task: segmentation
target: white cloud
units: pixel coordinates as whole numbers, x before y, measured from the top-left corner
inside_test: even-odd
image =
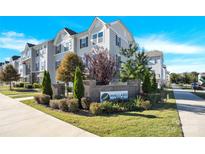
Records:
[[[5,61],[10,61],[10,57],[5,57],[7,58],[4,58]]]
[[[175,59],[167,60],[168,71],[173,72],[179,73],[186,72],[190,72],[194,71],[201,72],[205,72],[205,67],[204,58],[198,57],[200,58],[179,58]]]
[[[172,41],[167,37],[164,35],[159,34],[159,35],[154,34],[154,35],[147,36],[143,37],[135,37],[136,42],[138,42],[140,46],[144,47],[147,50],[160,50],[166,53],[181,54],[191,54],[200,53],[205,51],[205,46],[194,45],[189,43],[181,43],[173,41]]]
[[[35,44],[37,44],[43,40],[38,40],[34,38],[26,36],[22,33],[18,33],[13,31],[7,31],[9,32],[4,32],[0,34],[0,48],[12,49],[16,50],[21,51],[24,49],[25,45],[27,42]]]
[[[2,35],[8,37],[23,37],[25,35],[22,33],[18,33],[13,31],[9,31],[7,32],[3,32]]]

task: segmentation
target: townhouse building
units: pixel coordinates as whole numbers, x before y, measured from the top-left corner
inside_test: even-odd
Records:
[[[4,69],[8,64],[11,64],[19,74],[19,66],[20,56],[13,56],[8,60],[10,61],[0,62],[0,70]]]
[[[164,65],[164,63],[163,52],[161,51],[156,50],[152,51],[146,52],[146,54],[148,58],[149,62],[148,63],[148,67],[152,69],[151,70],[155,73],[157,82],[158,84],[158,88],[161,88],[163,86],[167,85],[167,84],[169,81],[169,74],[167,70],[166,65]]]
[[[86,31],[80,32],[78,33],[68,28],[65,28],[58,32],[55,38],[51,40],[38,44],[27,43],[24,49],[21,53],[21,56],[18,60],[18,68],[21,79],[21,81],[34,83],[35,82],[42,82],[44,69],[50,72],[51,80],[52,84],[59,82],[55,80],[56,75],[56,71],[66,53],[74,52],[80,57],[84,60],[84,55],[89,52],[94,48],[99,47],[103,47],[108,50],[108,52],[116,58],[117,62],[126,61],[126,58],[120,55],[121,48],[128,48],[130,43],[136,43],[132,35],[123,23],[119,20],[110,23],[106,23],[100,19],[101,18],[96,17],[90,26]],[[163,62],[163,53],[159,51],[152,51],[147,53],[147,55],[149,58],[149,63],[148,67],[151,67],[154,72],[155,72],[158,84],[158,87],[161,87],[165,83],[167,79],[165,74],[167,73],[166,67]]]
[[[53,40],[48,40],[50,41],[46,41],[37,45],[32,44],[28,43],[25,45],[25,49],[21,53],[20,68],[19,68],[21,80],[25,82],[32,82],[30,83],[38,82],[42,82],[44,69],[45,70],[51,72],[53,72],[54,66],[54,61],[55,47],[53,44]],[[54,83],[55,78],[54,74],[50,73],[51,77],[52,83]]]

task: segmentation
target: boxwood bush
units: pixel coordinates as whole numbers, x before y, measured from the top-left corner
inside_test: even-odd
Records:
[[[24,88],[31,89],[33,88],[33,85],[29,83],[25,84],[24,83]]]
[[[79,110],[79,106],[78,99],[72,99],[68,100],[68,108],[70,112],[77,112]]]
[[[34,99],[36,103],[45,105],[49,105],[50,100],[50,96],[48,95],[43,94],[39,94],[39,95],[34,96]]]
[[[89,110],[91,102],[92,102],[90,98],[88,97],[85,97],[81,98],[81,104],[83,108],[84,109]]]
[[[61,100],[50,100],[49,105],[51,108],[55,109],[59,109],[59,101]]]
[[[101,103],[91,103],[90,108],[90,112],[95,115],[99,115],[103,113],[102,112]]]
[[[59,100],[58,104],[58,108],[62,111],[63,111],[67,112],[69,108],[68,107],[68,103],[67,99],[62,99],[60,100]]]
[[[41,84],[37,83],[33,83],[33,88],[41,88]]]

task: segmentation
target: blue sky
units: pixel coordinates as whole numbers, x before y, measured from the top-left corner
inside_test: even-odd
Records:
[[[205,72],[205,17],[133,17],[125,17],[127,16],[119,17],[118,16],[114,17],[107,16],[105,17],[100,17],[103,21],[108,22],[120,19],[126,26],[133,35],[136,41],[147,50],[153,50],[155,49],[164,51],[164,60],[167,67],[169,71],[174,72],[197,71],[201,72]],[[72,29],[77,32],[80,32],[88,29],[94,18],[95,17],[0,17],[0,61],[6,60],[13,55],[19,55],[21,50],[23,49],[26,42],[34,43],[38,43],[45,40],[54,38],[59,30],[65,27]]]

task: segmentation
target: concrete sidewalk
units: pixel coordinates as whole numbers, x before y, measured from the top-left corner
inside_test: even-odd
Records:
[[[97,136],[93,134],[76,127],[72,125],[62,121],[44,113],[24,104],[18,101],[1,94],[0,95],[0,136],[23,137],[33,137],[31,136],[40,137],[97,137]]]
[[[205,100],[195,95],[188,91],[180,89],[174,86],[173,88],[175,97],[176,99],[177,107],[179,114],[185,138],[186,137],[205,137]]]

